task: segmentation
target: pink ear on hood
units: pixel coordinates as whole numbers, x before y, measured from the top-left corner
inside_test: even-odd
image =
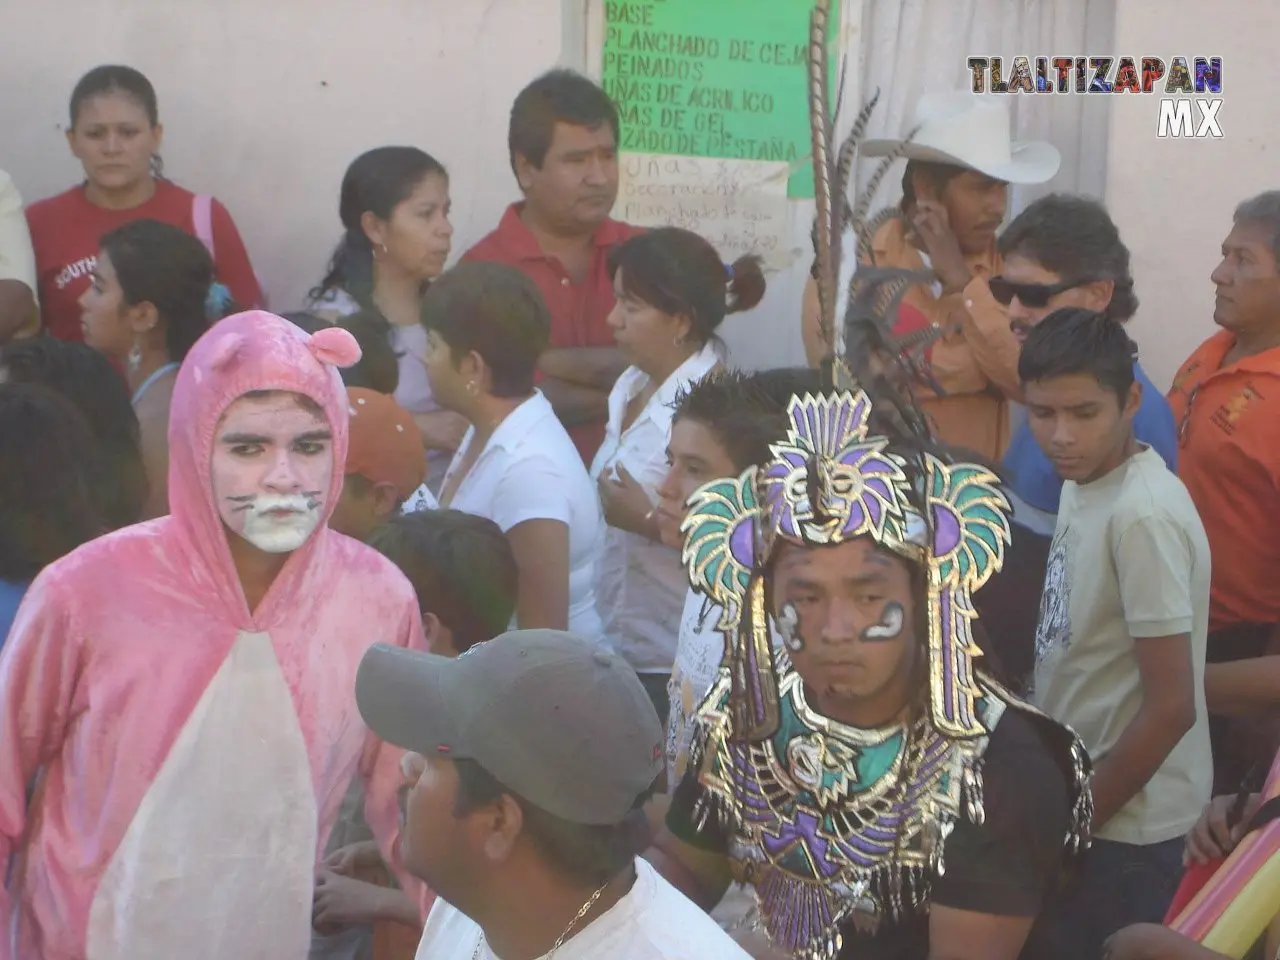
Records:
[[[226,335],[217,341],[210,352],[208,366],[213,371],[220,371],[227,367],[236,357],[245,344],[245,337],[237,331]]]
[[[357,341],[351,333],[339,327],[329,327],[319,330],[307,340],[307,347],[319,361],[341,368],[351,367],[361,359],[361,350]]]

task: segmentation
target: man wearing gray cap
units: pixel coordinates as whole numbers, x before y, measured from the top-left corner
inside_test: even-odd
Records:
[[[369,728],[388,742],[406,748],[405,771],[411,782],[402,845],[406,867],[438,893],[417,954],[418,960],[583,960],[606,957],[616,960],[745,960],[747,955],[700,910],[636,856],[648,839],[641,808],[664,764],[664,734],[653,707],[633,670],[621,659],[572,634],[550,629],[507,632],[452,659],[377,644],[366,653],[357,677],[356,700]]]

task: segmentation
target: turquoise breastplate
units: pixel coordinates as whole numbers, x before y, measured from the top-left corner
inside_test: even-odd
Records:
[[[981,824],[983,812],[980,760],[989,740],[985,737],[961,741],[944,737],[931,727],[926,714],[908,729],[903,724],[871,731],[848,727],[825,718],[807,704],[801,680],[783,653],[779,659],[781,722],[776,734],[759,743],[734,741],[729,709],[730,680],[724,672],[702,707],[691,763],[696,763],[703,792],[695,816],[700,827],[713,815],[730,835],[730,852],[738,879],[755,887],[763,921],[776,944],[802,960],[831,960],[841,949],[840,928],[847,923],[872,933],[885,920],[895,921],[926,907],[931,879],[943,871],[943,843],[960,817]],[[991,689],[984,689],[977,713],[989,733],[1001,719],[1007,704]]]

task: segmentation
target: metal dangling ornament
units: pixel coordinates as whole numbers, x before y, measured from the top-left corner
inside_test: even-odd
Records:
[[[142,353],[140,339],[136,338],[127,358],[127,366],[130,373],[136,373],[141,364],[143,358]]]

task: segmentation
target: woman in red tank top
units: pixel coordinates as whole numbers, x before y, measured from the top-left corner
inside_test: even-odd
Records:
[[[149,219],[167,223],[203,240],[214,256],[218,280],[228,287],[235,302],[247,308],[263,304],[263,296],[242,241],[228,211],[216,200],[200,197],[164,179],[159,152],[163,137],[154,87],[139,71],[123,66],[99,66],[84,76],[72,92],[67,138],[71,151],[83,165],[86,181],[69,190],[31,205],[26,212],[36,258],[38,288],[43,326],[54,337],[76,341],[82,340],[80,297],[88,287],[102,236],[129,221]],[[197,222],[207,208],[207,224],[199,228]]]

